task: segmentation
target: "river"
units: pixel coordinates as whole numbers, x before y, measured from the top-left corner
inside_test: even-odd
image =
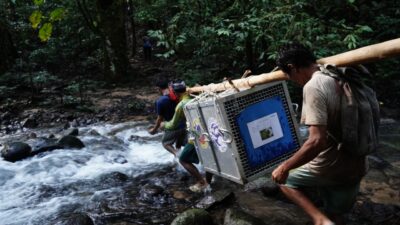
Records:
[[[42,153],[33,157],[13,163],[0,159],[0,224],[5,225],[40,224],[62,224],[74,217],[91,218],[95,224],[118,224],[125,221],[131,224],[166,224],[172,220],[176,213],[189,206],[189,201],[173,199],[174,192],[182,190],[188,181],[187,177],[176,164],[172,155],[164,150],[160,142],[161,134],[152,136],[147,133],[148,124],[131,122],[111,125],[107,124],[79,128],[79,137],[84,143],[86,147],[79,150],[65,149]],[[4,136],[0,138],[1,142],[22,138],[25,134],[16,134],[12,136]],[[51,130],[34,130],[38,137],[50,135]],[[26,143],[34,143],[36,140],[27,140]]]

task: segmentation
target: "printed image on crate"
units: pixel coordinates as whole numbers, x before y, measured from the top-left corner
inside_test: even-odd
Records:
[[[287,115],[286,111],[282,103],[281,97],[275,96],[249,106],[237,115],[237,122],[239,126],[239,130],[245,146],[249,166],[253,168],[267,163],[291,151],[297,150],[297,141],[293,135],[292,135],[288,119],[290,115]]]
[[[267,127],[269,128],[262,129],[260,132],[260,136],[262,140],[265,140],[269,138],[274,136],[273,132],[272,127]]]

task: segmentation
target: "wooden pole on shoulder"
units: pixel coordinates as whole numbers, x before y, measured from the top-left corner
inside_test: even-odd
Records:
[[[322,64],[333,64],[339,66],[345,66],[361,64],[380,60],[391,57],[395,57],[400,55],[400,38],[364,47],[343,53],[336,55],[324,58],[317,60],[317,63]],[[288,80],[288,76],[280,70],[269,73],[265,73],[244,78],[233,80],[231,81],[235,87],[240,88],[238,89],[244,88],[245,89],[253,87],[253,86],[280,80]],[[216,84],[211,84],[203,86],[194,87],[188,88],[189,93],[194,93],[206,91],[218,92],[233,88],[232,84],[225,80],[224,82]]]

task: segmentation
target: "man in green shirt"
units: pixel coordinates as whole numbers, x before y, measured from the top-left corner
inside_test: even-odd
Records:
[[[184,168],[197,180],[196,184],[192,185],[189,189],[194,192],[199,192],[203,190],[208,186],[208,182],[203,177],[198,170],[192,163],[199,163],[195,147],[194,147],[193,143],[187,143],[179,156],[179,161]],[[181,82],[177,82],[173,84],[173,89],[180,101],[176,107],[174,115],[172,119],[164,124],[164,129],[166,130],[170,129],[174,129],[180,125],[178,124],[186,123],[186,119],[184,113],[184,107],[190,100],[190,96],[186,89],[186,85],[182,80]],[[210,178],[211,181],[211,176],[206,176]]]

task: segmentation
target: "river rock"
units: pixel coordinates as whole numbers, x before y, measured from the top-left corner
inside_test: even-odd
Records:
[[[70,215],[66,218],[59,219],[55,224],[56,225],[94,225],[94,223],[93,221],[88,215],[79,213],[75,213]]]
[[[37,121],[35,119],[31,118],[26,118],[28,119],[23,120],[21,124],[22,124],[22,127],[29,128],[34,128],[38,126]]]
[[[73,128],[69,129],[66,133],[66,135],[74,136],[78,136],[79,134],[79,129],[77,128]]]
[[[221,190],[220,190],[213,192],[206,196],[197,203],[196,207],[198,208],[207,209],[218,203],[222,203],[223,202],[227,199],[234,196],[233,192],[229,190],[223,189]]]
[[[234,209],[228,209],[225,214],[224,223],[224,225],[266,225],[262,220],[244,212],[240,210]]]
[[[310,220],[302,210],[297,206],[286,201],[282,201],[278,199],[264,196],[261,191],[250,192],[240,191],[235,192],[236,202],[243,211],[255,217],[259,218],[269,225],[291,225],[306,224],[310,222]]]
[[[56,139],[52,138],[46,138],[42,137],[35,140],[34,144],[32,144],[32,149],[31,156],[33,156],[43,152],[45,152],[57,149],[61,149],[64,148],[56,143]]]
[[[85,146],[82,141],[78,138],[74,136],[68,135],[67,135],[63,137],[56,143],[59,145],[65,148],[73,148],[82,149],[80,148],[86,147]]]
[[[29,157],[31,153],[31,148],[28,144],[21,142],[15,142],[8,144],[4,145],[4,146],[1,151],[1,156],[7,161],[13,162]]]
[[[210,225],[214,224],[210,215],[206,210],[202,209],[190,209],[180,214],[175,218],[171,224],[172,225]]]
[[[100,183],[109,184],[113,184],[121,182],[124,182],[128,180],[128,176],[123,173],[119,172],[112,172],[110,173],[101,175],[98,179]]]

